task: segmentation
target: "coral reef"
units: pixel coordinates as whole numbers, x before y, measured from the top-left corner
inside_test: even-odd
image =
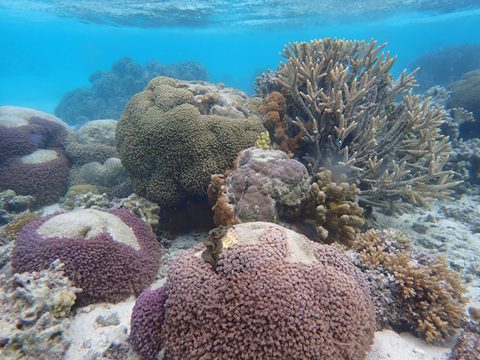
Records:
[[[214,221],[217,226],[250,221],[260,221],[279,222],[281,218],[285,220],[301,213],[303,200],[310,187],[310,178],[306,169],[300,162],[289,158],[284,152],[277,150],[266,150],[258,148],[250,148],[241,152],[236,159],[234,169],[227,172],[227,176],[219,175],[212,176],[212,182],[209,188],[209,199],[213,207]]]
[[[332,180],[332,173],[328,169],[315,174],[314,181],[304,199],[300,219],[303,219],[301,226],[311,224],[314,231],[309,238],[318,239],[326,243],[331,243],[335,242],[347,245],[351,245],[355,238],[364,222],[364,210],[356,203],[356,197],[359,192],[355,184],[349,184],[341,181],[337,183]]]
[[[367,285],[361,273],[342,255],[330,246],[313,243],[303,236],[274,224],[253,222],[234,226],[223,232],[223,236],[214,236],[212,242],[221,243],[221,247],[198,245],[178,257],[169,269],[164,291],[166,297],[164,309],[158,310],[158,299],[162,299],[162,290],[146,293],[144,304],[135,307],[133,317],[149,327],[137,323],[131,335],[140,351],[144,351],[144,359],[153,359],[158,348],[165,349],[165,359],[182,358],[244,358],[281,359],[292,358],[305,359],[334,358],[349,358],[364,359],[373,341],[374,325],[374,311]],[[144,318],[151,312],[157,312],[157,329],[151,327],[151,318]],[[212,256],[204,256],[205,252],[217,254],[216,266],[204,260]]]
[[[116,147],[115,136],[117,121],[113,120],[96,120],[87,123],[79,129],[68,136],[66,140],[66,151],[73,163],[69,178],[70,186],[85,184],[95,185],[100,193],[106,193],[110,198],[115,197],[124,197],[129,195],[132,191],[131,186],[131,182],[125,169],[121,163]]]
[[[9,240],[14,240],[16,236],[22,229],[26,225],[32,221],[38,218],[38,215],[30,211],[26,211],[17,217],[6,225],[4,227],[0,228],[0,232],[4,232]]]
[[[348,183],[355,183],[360,191],[359,196],[364,204],[401,211],[401,203],[425,205],[431,198],[446,198],[449,194],[449,189],[457,184],[453,179],[453,172],[441,170],[448,159],[450,144],[447,137],[441,135],[439,127],[445,119],[444,111],[429,105],[428,100],[422,101],[410,91],[415,83],[413,74],[403,73],[397,80],[393,80],[390,71],[395,61],[389,54],[380,53],[386,45],[379,45],[373,40],[369,42],[325,39],[287,44],[282,55],[288,60],[279,66],[274,81],[282,87],[280,91],[286,100],[286,113],[288,125],[285,129],[289,139],[299,136],[300,145],[294,155],[305,161],[312,173],[324,170],[331,170],[335,182],[340,174],[346,175]]]
[[[435,258],[413,250],[409,239],[393,230],[376,230],[372,229],[357,236],[352,248],[358,252],[366,268],[383,274],[394,279],[396,290],[392,290],[392,284],[389,284],[391,293],[397,293],[396,298],[393,302],[401,305],[401,311],[396,311],[397,315],[400,314],[399,319],[392,319],[392,313],[390,320],[396,322],[390,325],[401,327],[405,325],[429,341],[438,341],[454,334],[456,328],[460,327],[464,315],[465,301],[463,295],[465,291],[463,283],[459,275],[448,268],[446,261],[442,258]]]
[[[255,144],[255,147],[265,150],[267,150],[271,148],[271,142],[268,131],[264,131],[266,132],[261,132]]]
[[[67,186],[70,164],[62,149],[39,149],[30,154],[20,157],[15,157],[11,158],[0,165],[0,190],[13,189],[17,194],[33,196],[35,200],[34,205],[36,207],[54,202],[65,193]]]
[[[31,196],[27,195],[27,196],[18,195],[12,190],[7,190],[0,193],[0,226],[4,225],[15,219],[20,214],[31,209],[34,203],[35,199]]]
[[[480,69],[479,69],[466,73],[462,78],[462,79],[455,82],[449,86],[450,95],[446,105],[450,108],[463,108],[473,113],[473,115],[476,120],[480,120],[480,101],[477,94],[480,90]],[[477,133],[470,136],[474,137],[480,137],[480,126],[477,126]]]
[[[476,44],[464,44],[460,45],[445,47],[435,51],[431,51],[424,54],[415,59],[409,67],[413,69],[420,67],[420,71],[417,72],[416,78],[419,84],[419,90],[424,91],[433,86],[439,85],[445,87],[458,80],[466,73],[475,69],[480,68],[480,45]]]
[[[32,109],[9,106],[0,106],[0,192],[9,189],[14,191],[19,195],[32,195],[35,199],[34,206],[41,206],[55,201],[65,192],[69,167],[69,163],[63,151],[63,143],[68,132],[68,126],[59,119],[51,115]]]
[[[152,80],[144,91],[134,96],[127,106],[124,114],[117,127],[117,145],[122,162],[131,177],[135,193],[157,203],[163,208],[180,204],[189,198],[206,198],[208,185],[212,174],[221,173],[229,167],[240,150],[254,145],[259,134],[264,130],[259,120],[255,117],[239,119],[202,114],[196,106],[195,95],[185,83],[168,78],[159,77]]]
[[[109,158],[114,157],[118,157],[118,153],[116,149],[115,138],[115,133],[117,121],[111,120],[96,120],[88,123],[76,131],[71,133],[67,138],[65,142],[67,155],[70,157],[75,165],[83,165],[90,162],[103,162]]]
[[[91,209],[84,209],[75,211],[46,216],[25,226],[17,236],[12,254],[12,267],[18,272],[43,270],[52,261],[59,258],[65,265],[65,272],[75,285],[84,290],[79,296],[80,303],[88,303],[102,301],[118,302],[133,294],[137,295],[152,282],[158,269],[161,248],[150,228],[132,213],[122,209],[112,209],[107,212]]]
[[[455,345],[453,348],[448,360],[476,360],[480,358],[480,334],[474,332],[468,331],[463,331],[460,336],[459,336]]]
[[[62,358],[68,348],[69,344],[65,334],[70,322],[67,317],[81,289],[74,287],[72,283],[64,274],[64,265],[58,260],[50,264],[47,269],[37,272],[15,274],[0,290],[0,301],[2,308],[0,315],[0,338],[2,358],[7,359],[58,359]]]
[[[55,109],[55,114],[71,125],[78,126],[90,120],[99,119],[118,119],[130,98],[136,93],[142,91],[151,79],[158,76],[169,76],[180,79],[189,80],[206,80],[207,76],[206,71],[201,64],[192,62],[170,65],[162,65],[152,61],[144,66],[139,65],[129,58],[122,58],[113,65],[111,70],[94,72],[90,77],[92,88],[79,88],[66,93]]]

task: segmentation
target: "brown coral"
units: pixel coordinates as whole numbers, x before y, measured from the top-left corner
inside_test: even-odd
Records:
[[[350,245],[360,231],[360,227],[364,224],[363,214],[363,210],[357,203],[355,198],[359,191],[355,185],[344,182],[336,183],[332,180],[332,171],[326,170],[321,172],[317,173],[314,184],[312,184],[304,202],[305,206],[302,218],[303,218],[305,223],[312,223],[316,233],[315,236],[324,242],[331,243],[335,242]]]
[[[408,326],[428,341],[434,341],[441,340],[454,333],[455,329],[459,327],[464,315],[464,308],[465,300],[463,296],[465,289],[459,275],[455,272],[449,269],[444,258],[435,258],[416,252],[411,248],[409,240],[405,237],[392,230],[376,230],[372,229],[358,236],[353,244],[353,248],[358,251],[363,261],[372,268],[383,271],[395,278],[395,283],[400,289],[402,300],[401,306],[406,314]]]

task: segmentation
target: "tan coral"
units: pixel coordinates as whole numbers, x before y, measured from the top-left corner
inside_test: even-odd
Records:
[[[435,258],[422,254],[415,253],[411,247],[408,238],[392,230],[376,230],[372,229],[358,236],[353,244],[353,248],[360,253],[362,259],[374,269],[378,269],[392,275],[401,292],[403,310],[407,316],[409,326],[428,341],[435,341],[442,340],[455,333],[455,329],[459,327],[464,316],[465,300],[463,296],[465,289],[459,274],[448,268],[446,260],[442,258]]]
[[[451,150],[449,139],[441,134],[439,127],[445,120],[445,111],[429,106],[429,99],[421,100],[410,91],[415,84],[414,73],[408,74],[404,71],[398,79],[394,80],[390,73],[396,58],[382,52],[386,44],[379,45],[373,40],[369,42],[332,39],[319,39],[311,42],[291,43],[286,46],[282,55],[288,60],[279,67],[276,81],[282,88],[281,92],[287,100],[289,121],[301,133],[306,144],[301,155],[309,164],[313,172],[327,168],[347,175],[349,182],[355,180],[361,189],[361,200],[371,205],[401,210],[398,204],[400,199],[406,203],[424,205],[429,199],[448,197],[449,189],[457,184],[453,179],[453,172],[443,170]],[[395,102],[398,97],[402,97],[400,103]]]
[[[354,240],[356,235],[360,232],[360,228],[364,223],[363,214],[363,210],[357,203],[355,198],[359,191],[354,184],[349,184],[345,182],[338,183],[332,182],[332,171],[327,170],[317,173],[317,174],[304,203],[305,207],[303,217],[314,222],[318,237],[324,242],[331,243],[336,242],[348,245]]]

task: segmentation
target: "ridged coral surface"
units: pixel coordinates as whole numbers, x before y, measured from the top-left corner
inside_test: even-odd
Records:
[[[254,145],[259,133],[264,130],[259,120],[254,117],[239,119],[215,115],[207,115],[200,112],[201,105],[196,102],[193,92],[174,79],[166,78],[154,78],[144,91],[135,95],[127,106],[123,115],[117,126],[117,144],[121,159],[131,178],[135,192],[151,201],[157,202],[161,206],[173,206],[180,203],[190,197],[206,197],[211,174],[224,172],[229,167],[240,150]]]
[[[271,223],[255,222],[233,226],[221,238],[221,251],[215,266],[204,260],[209,256],[201,256],[206,246],[198,245],[176,259],[169,271],[166,286],[165,317],[162,328],[162,337],[158,340],[165,350],[165,359],[364,359],[373,341],[374,326],[374,310],[367,286],[362,276],[346,258],[331,247],[314,243],[301,235]]]
[[[53,260],[60,259],[65,265],[65,272],[75,285],[84,291],[79,296],[79,301],[83,303],[102,301],[116,302],[122,300],[130,295],[137,295],[153,281],[159,265],[159,258],[161,253],[160,246],[148,225],[144,223],[129,211],[116,209],[107,213],[96,210],[87,209],[69,213],[71,217],[53,227],[57,218],[66,214],[56,214],[44,217],[29,224],[18,234],[12,255],[12,264],[15,272],[39,271],[46,268]],[[94,225],[87,222],[82,226],[82,218],[88,212],[91,219],[98,215],[100,225]],[[70,232],[76,235],[68,236],[69,230],[63,228],[78,226]],[[133,240],[128,237],[123,229],[130,229]],[[107,231],[108,223],[112,218],[115,222]],[[43,226],[47,226],[48,236],[44,235]],[[59,235],[50,235],[55,231]],[[130,243],[124,239],[131,239]]]

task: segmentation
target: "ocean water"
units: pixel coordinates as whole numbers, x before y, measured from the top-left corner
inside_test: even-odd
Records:
[[[109,69],[114,62],[123,57],[129,57],[142,65],[151,59],[166,64],[196,60],[207,68],[210,81],[223,83],[252,94],[254,78],[269,68],[275,69],[281,59],[279,53],[287,42],[308,40],[325,37],[369,40],[374,37],[379,43],[388,42],[388,50],[399,56],[394,71],[398,73],[409,65],[418,56],[447,46],[480,42],[479,1],[457,1],[453,6],[451,1],[392,1],[304,1],[300,2],[278,1],[257,2],[199,1],[186,5],[176,1],[133,2],[121,1],[112,6],[110,2],[84,1],[1,1],[0,6],[0,45],[2,50],[0,60],[0,103],[21,106],[34,107],[51,113],[64,93],[75,88],[89,85],[88,78],[95,71]]]
[[[270,0],[264,1],[0,0],[0,360],[172,360],[222,359],[419,360],[480,360],[480,0]],[[382,46],[378,62],[357,64],[374,46]],[[307,42],[294,48],[296,55],[282,56],[285,44]],[[385,74],[383,70],[390,54],[396,62]],[[328,55],[335,59],[334,68],[322,61]],[[301,57],[304,49],[313,49],[311,58]],[[415,81],[407,74],[419,67]],[[352,59],[352,42],[360,49]]]

